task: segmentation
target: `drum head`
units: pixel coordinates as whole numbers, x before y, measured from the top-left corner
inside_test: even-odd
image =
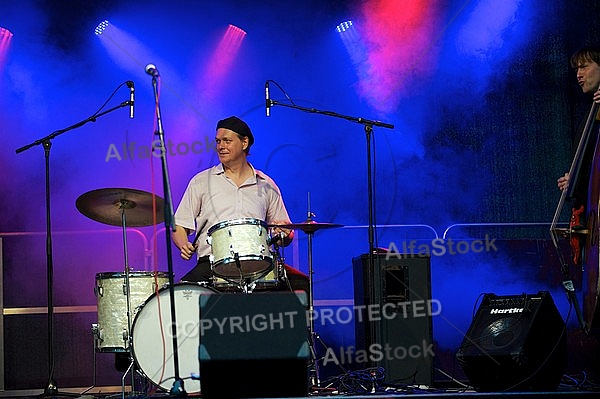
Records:
[[[175,376],[173,358],[172,327],[170,305],[170,292],[169,287],[165,287],[148,299],[137,313],[132,328],[133,342],[132,346],[134,359],[145,376],[157,386],[167,391],[172,388]],[[177,339],[180,377],[184,382],[187,393],[195,393],[200,392],[200,381],[191,379],[191,374],[199,374],[200,369],[198,357],[199,339],[199,296],[212,294],[216,292],[200,284],[190,283],[181,283],[174,286],[174,292],[177,327]]]

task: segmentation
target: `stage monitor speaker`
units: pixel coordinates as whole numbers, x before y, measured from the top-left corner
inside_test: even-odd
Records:
[[[511,296],[497,296],[493,294],[486,294],[464,339],[457,353],[457,359],[471,383],[477,390],[490,392],[503,391],[548,391],[555,390],[560,382],[566,365],[566,331],[565,324],[548,291],[543,291],[533,295],[527,294]]]
[[[203,398],[297,397],[308,395],[308,361],[310,354],[308,339],[306,293],[298,291],[294,293],[290,292],[257,292],[250,294],[229,293],[200,295],[200,342],[199,349],[201,392]]]
[[[431,386],[433,381],[433,340],[432,336],[430,256],[411,256],[395,253],[386,258],[386,254],[374,254],[374,270],[369,269],[369,256],[365,254],[353,259],[355,306],[359,309],[363,306],[378,313],[366,311],[361,319],[355,320],[355,332],[357,353],[369,353],[369,360],[362,365],[366,367],[383,367],[385,371],[385,382],[389,384],[407,384]]]

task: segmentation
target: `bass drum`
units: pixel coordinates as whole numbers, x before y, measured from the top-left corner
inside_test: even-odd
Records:
[[[167,391],[172,388],[175,376],[173,358],[172,329],[169,287],[165,287],[147,299],[136,315],[132,328],[132,350],[134,359],[145,376],[157,386]],[[198,358],[199,340],[199,296],[214,294],[214,290],[197,283],[181,283],[174,286],[174,294],[176,311],[179,370],[180,377],[184,382],[186,393],[200,393],[200,380],[191,379],[191,374],[199,374],[200,367]]]

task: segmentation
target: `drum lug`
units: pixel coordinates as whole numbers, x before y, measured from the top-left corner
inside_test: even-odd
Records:
[[[102,297],[103,295],[103,287],[99,285],[94,287],[94,293],[96,297]]]
[[[91,325],[91,329],[93,337],[96,339],[100,338],[99,337],[99,333],[98,324],[96,323],[92,323]]]

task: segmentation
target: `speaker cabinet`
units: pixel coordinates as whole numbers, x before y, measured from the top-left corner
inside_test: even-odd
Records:
[[[307,370],[309,355],[306,294],[299,291],[295,293],[287,292],[257,292],[250,295],[233,293],[200,295],[200,340],[199,351],[201,390],[203,398],[295,397],[308,395],[308,374]]]
[[[548,292],[543,291],[533,295],[497,296],[493,294],[486,294],[464,339],[456,355],[459,363],[473,386],[480,391],[544,391],[557,389],[566,366],[566,331],[564,322]]]
[[[369,360],[362,365],[368,367],[383,367],[385,371],[385,381],[390,384],[405,384],[432,385],[433,373],[430,260],[430,256],[408,256],[395,253],[386,260],[386,254],[374,254],[374,269],[369,268],[369,256],[365,254],[353,259],[354,291],[355,306],[359,309],[363,308],[367,309],[363,317],[355,319],[355,332],[357,352],[361,350],[369,354]]]

